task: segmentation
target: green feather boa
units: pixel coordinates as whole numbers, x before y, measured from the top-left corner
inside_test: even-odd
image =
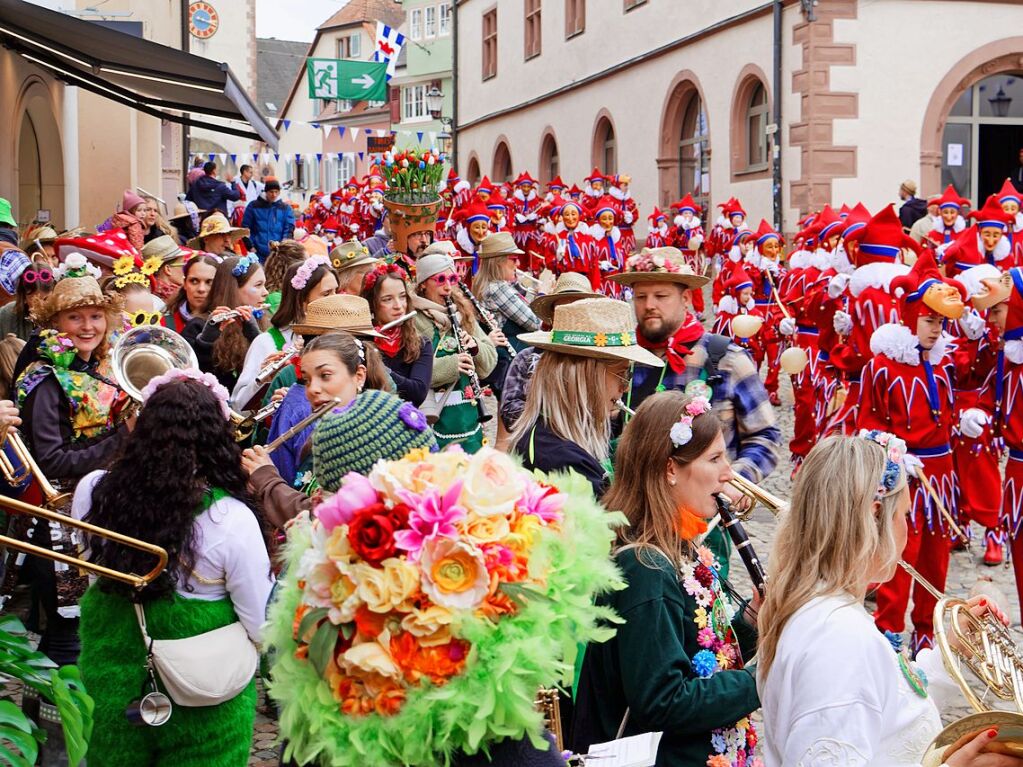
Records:
[[[280,735],[288,741],[287,756],[301,763],[338,767],[390,767],[394,765],[448,765],[456,754],[488,753],[487,744],[504,739],[529,737],[538,748],[546,749],[542,718],[533,703],[539,686],[571,683],[577,646],[608,639],[615,632],[606,626],[619,620],[612,610],[593,605],[596,594],[625,587],[609,554],[615,537],[613,527],[625,522],[621,515],[608,513],[594,500],[589,482],[574,472],[545,479],[566,494],[561,532],[545,528],[530,558],[530,573],[546,573],[546,590],[524,594],[519,611],[496,622],[463,614],[456,633],[473,644],[464,671],[440,688],[427,684],[409,691],[405,703],[395,715],[344,716],[329,687],[308,661],[294,658],[293,617],[302,595],[293,573],[311,541],[309,517],[299,518],[290,528],[284,556],[287,569],[280,582],[276,602],[271,606],[265,640],[275,650],[269,691],[280,707]]]

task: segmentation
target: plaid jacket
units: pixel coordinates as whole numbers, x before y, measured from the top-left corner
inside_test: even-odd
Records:
[[[754,482],[759,482],[774,470],[778,461],[782,440],[774,408],[769,401],[768,394],[750,357],[739,346],[731,345],[720,360],[716,380],[707,380],[712,389],[712,407],[720,421],[733,470]],[[660,369],[636,366],[633,374],[632,387],[625,401],[634,409],[660,385],[667,389],[684,390],[688,383],[706,377],[704,366],[707,357],[706,346],[712,335],[705,333],[699,341],[681,374],[675,373],[670,366]]]

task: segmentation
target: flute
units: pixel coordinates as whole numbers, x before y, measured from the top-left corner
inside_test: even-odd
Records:
[[[378,332],[382,332],[393,328],[415,317],[418,312],[414,310],[378,328]]]
[[[239,308],[218,314],[210,315],[210,321],[215,324],[219,324],[228,320],[240,317],[242,313]],[[255,320],[261,318],[266,309],[269,308],[269,304],[264,303],[257,306],[252,307],[252,315]]]
[[[297,341],[284,347],[281,351],[283,356],[279,359],[264,366],[258,373],[255,379],[255,383],[261,387],[271,382],[278,373],[290,364],[295,355],[301,351],[303,344],[300,336]]]
[[[268,454],[273,452],[290,439],[310,425],[326,415],[332,410],[343,405],[341,398],[335,398],[325,403],[315,410],[308,416],[297,423],[266,446],[265,449]]]
[[[767,573],[760,561],[745,530],[736,515],[732,513],[730,500],[725,496],[720,494],[715,496],[722,525],[728,533],[749,575],[754,586],[762,597],[765,596]]]
[[[488,335],[498,328],[496,321],[492,313],[480,304],[475,296],[464,283],[460,280],[458,284],[459,288],[472,305],[478,316],[483,327],[484,332]],[[509,340],[505,346],[511,358],[513,359],[518,355]]]
[[[630,416],[635,416],[635,410],[626,405],[623,400],[617,399],[613,403],[617,408],[625,413]]]
[[[478,412],[478,418],[481,423],[488,421],[492,418],[487,412],[482,400],[482,387],[474,363],[472,371],[469,375],[471,393]],[[468,353],[461,339],[461,328],[458,321],[457,310],[450,295],[443,298],[447,309],[452,327],[452,333],[455,339],[458,354]]]

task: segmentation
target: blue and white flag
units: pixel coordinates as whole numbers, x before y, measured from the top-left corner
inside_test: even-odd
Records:
[[[398,56],[407,39],[399,31],[379,21],[377,23],[376,43],[372,60],[378,62],[387,62],[387,79],[389,80],[395,74]]]

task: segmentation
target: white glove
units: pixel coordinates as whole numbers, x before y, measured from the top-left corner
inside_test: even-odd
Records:
[[[966,337],[970,340],[977,340],[985,335],[987,328],[986,320],[976,311],[969,311],[961,316],[958,321],[960,327]]]
[[[840,273],[832,277],[828,286],[828,294],[831,299],[836,299],[842,295],[848,286],[850,279],[849,275]]]
[[[977,408],[970,408],[963,411],[960,417],[959,429],[962,434],[971,439],[976,439],[981,436],[986,426],[991,423],[991,416],[982,410]]]
[[[632,211],[626,210],[623,216],[625,224],[630,224],[634,222],[634,217]]]
[[[841,335],[847,335],[851,332],[853,325],[851,316],[845,311],[839,310],[834,314],[833,324],[834,330]]]
[[[526,216],[522,214],[515,214],[515,219],[516,223],[520,224],[524,224],[527,220]]]
[[[609,260],[604,260],[599,262],[599,267],[601,272],[606,272],[610,271],[614,268]]]
[[[915,478],[919,478],[918,469],[922,469],[923,465],[922,461],[917,457],[908,453],[903,458],[903,463],[906,468],[907,473],[909,477]]]
[[[354,233],[355,233],[359,232],[360,226],[354,223],[349,225],[350,230]]]
[[[796,333],[796,322],[795,318],[789,317],[783,317],[779,323],[779,331],[782,335],[791,336]]]

